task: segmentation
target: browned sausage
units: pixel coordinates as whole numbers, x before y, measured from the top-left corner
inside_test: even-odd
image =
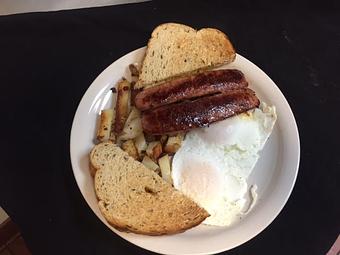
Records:
[[[255,92],[247,88],[237,90],[233,90],[226,93],[208,96],[197,99],[193,101],[188,101],[162,106],[158,108],[150,109],[142,113],[142,125],[145,132],[151,134],[158,134],[175,133],[175,132],[188,130],[194,128],[207,126],[211,123],[216,122],[246,111],[259,106],[259,99],[256,97]]]
[[[237,89],[249,86],[242,72],[234,69],[226,69],[222,70],[208,71],[205,72],[175,79],[147,89],[137,94],[135,100],[135,104],[138,109],[144,110],[192,98],[224,92],[233,89]]]

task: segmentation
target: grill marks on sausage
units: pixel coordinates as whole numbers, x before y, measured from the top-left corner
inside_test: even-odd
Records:
[[[231,90],[222,94],[220,94],[199,98],[193,101],[186,101],[157,108],[145,111],[142,116],[142,125],[145,132],[152,134],[159,134],[172,133],[180,131],[185,131],[193,128],[204,127],[214,122],[219,121],[254,108],[259,106],[260,100],[255,96],[255,92],[247,88],[242,88],[244,89]]]
[[[190,99],[218,93],[223,93],[233,89],[247,88],[248,84],[242,72],[234,69],[225,69],[223,70],[208,71],[194,75],[174,79],[157,86],[149,88],[137,94],[135,101],[136,107],[141,110],[145,110],[188,99]]]

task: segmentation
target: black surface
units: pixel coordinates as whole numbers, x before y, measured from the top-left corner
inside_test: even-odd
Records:
[[[325,254],[338,236],[340,229],[339,183],[340,155],[339,122],[340,88],[339,69],[340,35],[339,8],[332,2],[311,5],[306,9],[304,4],[288,1],[277,7],[269,6],[263,1],[243,1],[227,5],[221,2],[197,3],[193,5],[170,2],[172,4],[162,4],[158,2],[69,11],[6,16],[0,17],[0,66],[1,138],[0,203],[20,226],[24,237],[33,254],[152,254],[123,240],[114,234],[99,221],[86,204],[79,191],[72,173],[69,154],[69,138],[72,120],[77,106],[84,92],[99,73],[119,57],[146,44],[149,34],[156,25],[170,21],[180,22],[197,27],[217,27],[228,34],[239,53],[258,65],[277,83],[289,102],[297,120],[301,141],[301,159],[299,175],[293,192],[284,209],[271,225],[255,238],[243,245],[224,254]]]

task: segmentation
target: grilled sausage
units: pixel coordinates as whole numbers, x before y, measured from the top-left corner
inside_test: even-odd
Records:
[[[239,89],[249,86],[242,72],[234,69],[225,69],[223,70],[207,71],[205,72],[175,79],[147,89],[137,94],[135,101],[136,107],[141,110],[145,110],[172,103],[189,99],[228,91],[232,89]]]
[[[157,135],[159,134],[174,133],[180,131],[184,131],[195,128],[207,126],[211,123],[216,122],[246,111],[259,106],[259,99],[256,97],[255,92],[245,87],[244,89],[232,90],[226,93],[208,96],[199,98],[193,101],[188,101],[162,106],[154,109],[150,109],[142,113],[142,125],[145,132],[151,134]]]

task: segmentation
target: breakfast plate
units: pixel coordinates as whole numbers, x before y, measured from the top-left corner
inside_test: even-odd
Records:
[[[148,250],[164,254],[210,254],[229,250],[246,242],[257,235],[269,225],[278,215],[287,201],[292,191],[297,176],[300,156],[300,147],[298,131],[294,116],[285,98],[277,86],[263,71],[250,61],[238,54],[234,62],[219,68],[234,68],[242,71],[249,83],[249,87],[255,91],[259,99],[264,101],[270,105],[275,105],[278,118],[272,134],[260,154],[260,158],[248,179],[248,183],[257,185],[258,201],[250,212],[229,227],[215,227],[202,224],[183,233],[179,234],[163,236],[150,236],[121,232],[110,226],[100,212],[94,190],[93,179],[90,174],[88,155],[93,146],[98,116],[101,110],[111,107],[114,99],[110,90],[123,76],[130,80],[129,64],[141,62],[145,52],[145,46],[127,54],[110,65],[97,77],[88,89],[80,102],[73,121],[70,142],[70,150],[73,172],[81,193],[92,210],[101,221],[116,234],[128,241],[138,246]]]

